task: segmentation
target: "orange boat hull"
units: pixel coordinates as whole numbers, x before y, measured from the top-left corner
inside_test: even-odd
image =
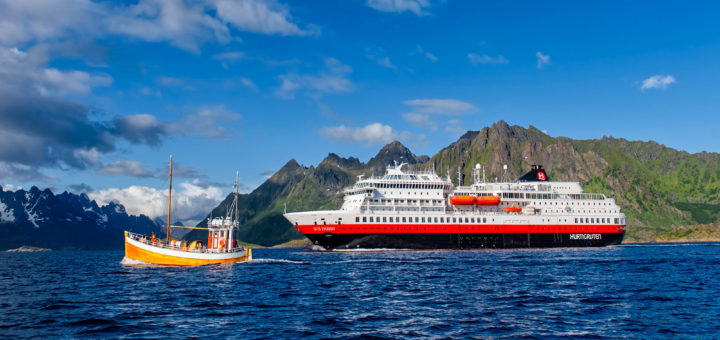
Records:
[[[125,257],[134,260],[150,264],[177,266],[194,266],[218,263],[230,263],[243,262],[251,260],[251,250],[247,248],[244,252],[228,253],[207,253],[207,258],[202,258],[205,253],[197,253],[187,252],[186,257],[181,254],[177,254],[181,251],[169,251],[165,249],[145,244],[139,244],[136,242],[130,241],[126,234],[125,243]],[[158,248],[157,250],[151,248]]]

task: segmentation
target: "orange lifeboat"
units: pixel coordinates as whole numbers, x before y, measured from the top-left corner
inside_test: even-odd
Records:
[[[476,203],[476,198],[473,196],[457,195],[459,196],[451,196],[450,199],[450,203],[453,205],[471,205]]]
[[[495,206],[499,204],[501,199],[499,198],[501,197],[493,196],[481,196],[477,198],[477,204],[483,206],[489,206],[493,205]]]
[[[521,212],[522,210],[522,208],[518,206],[512,206],[510,207],[506,207],[502,208],[507,212],[511,212],[512,213],[517,212]]]

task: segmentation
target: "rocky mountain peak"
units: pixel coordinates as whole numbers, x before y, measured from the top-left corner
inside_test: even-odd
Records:
[[[386,166],[392,164],[396,161],[399,163],[404,162],[410,164],[422,163],[408,148],[398,141],[394,141],[384,146],[376,155],[368,161],[367,165],[378,171],[383,172]]]
[[[343,168],[350,169],[356,169],[361,167],[362,165],[358,158],[352,157],[344,158],[334,153],[329,153],[327,157],[320,164],[327,163],[333,163]]]

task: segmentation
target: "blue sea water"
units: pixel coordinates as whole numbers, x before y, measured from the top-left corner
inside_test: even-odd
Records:
[[[52,337],[145,338],[211,337],[216,338],[480,338],[559,337],[582,338],[720,338],[720,244],[634,245],[587,249],[527,249],[517,250],[314,252],[296,249],[256,250],[254,263],[183,268],[122,265],[123,251],[63,251],[43,253],[0,253],[0,338]]]

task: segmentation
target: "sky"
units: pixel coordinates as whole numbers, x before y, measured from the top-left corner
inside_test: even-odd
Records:
[[[720,139],[714,138],[720,125],[720,21],[720,3],[713,1],[522,1],[342,0],[335,1],[217,0],[180,1],[0,0],[0,184],[6,190],[35,186],[60,191],[83,192],[102,203],[117,200],[132,213],[162,218],[166,205],[169,155],[173,155],[175,217],[188,222],[201,218],[231,191],[236,170],[239,174],[241,192],[253,190],[292,158],[305,165],[316,165],[331,152],[368,161],[385,144],[397,139],[417,154],[433,155],[469,130],[479,130],[500,120],[526,127],[532,125],[550,135],[586,140],[606,136],[657,142],[679,150],[720,152]]]

